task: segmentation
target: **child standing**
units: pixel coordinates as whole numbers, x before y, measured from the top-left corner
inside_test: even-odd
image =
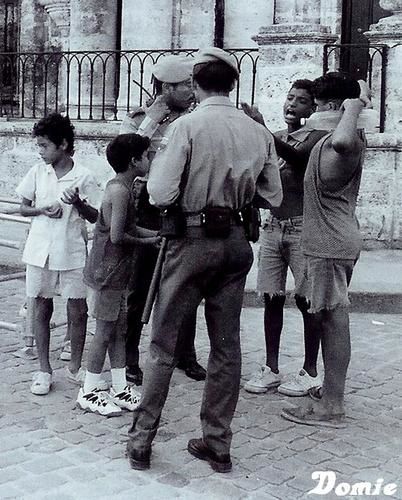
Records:
[[[27,296],[33,299],[33,326],[37,347],[40,371],[34,374],[31,392],[36,395],[46,395],[52,386],[52,370],[49,360],[50,322],[53,311],[53,298],[58,290],[67,301],[67,320],[70,324],[71,344],[71,359],[66,369],[67,379],[78,384],[82,378],[81,361],[85,341],[87,317],[86,290],[82,273],[86,258],[86,233],[85,220],[94,223],[97,217],[97,209],[92,206],[100,194],[99,186],[91,172],[80,165],[74,163],[72,157],[74,150],[74,128],[68,118],[56,113],[44,118],[34,125],[33,134],[36,138],[40,154],[44,162],[31,168],[17,188],[17,192],[22,198],[20,209],[22,215],[32,217],[32,222],[22,259],[26,266],[26,286]]]
[[[79,391],[77,403],[81,408],[106,416],[113,416],[122,413],[122,408],[133,411],[139,403],[140,396],[131,386],[127,386],[125,374],[126,356],[125,348],[127,287],[134,245],[156,245],[159,241],[156,231],[152,231],[136,226],[136,202],[133,187],[134,178],[148,169],[147,151],[150,143],[149,139],[135,134],[124,134],[116,137],[109,145],[106,152],[108,161],[117,174],[107,185],[95,228],[93,244],[84,272],[84,280],[90,286],[89,301],[90,314],[96,318],[96,332],[89,349],[87,369],[84,385]],[[111,366],[112,384],[109,394],[99,389],[100,376],[106,355],[108,351]]]

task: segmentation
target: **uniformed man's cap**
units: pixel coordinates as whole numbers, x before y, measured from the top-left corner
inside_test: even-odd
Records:
[[[157,80],[167,83],[179,83],[187,80],[192,77],[193,58],[179,55],[171,55],[169,56],[161,57],[153,67],[152,73]]]
[[[195,56],[194,62],[194,66],[198,64],[202,64],[212,62],[221,61],[225,63],[235,71],[237,76],[239,76],[238,66],[235,57],[222,49],[215,47],[209,47],[204,49],[200,49]]]

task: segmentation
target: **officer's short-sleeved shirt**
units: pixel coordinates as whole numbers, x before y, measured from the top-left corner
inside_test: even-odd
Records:
[[[178,119],[170,126],[158,152],[152,163],[148,183],[148,189],[152,202],[161,207],[171,205],[179,196],[183,173],[186,177],[185,187],[179,201],[184,212],[198,212],[208,206],[219,206],[240,209],[252,201],[256,193],[274,206],[278,206],[283,198],[277,158],[272,135],[261,125],[257,123],[235,107],[228,97],[215,96],[206,99],[190,114]]]
[[[63,213],[61,218],[52,218],[42,215],[32,217],[32,221],[22,258],[24,263],[40,267],[44,267],[47,261],[50,270],[70,270],[84,267],[86,258],[86,223],[73,205],[63,203],[61,199],[62,193],[68,188],[78,188],[81,199],[86,200],[91,206],[98,206],[101,196],[101,188],[92,173],[86,168],[76,164],[67,174],[58,179],[52,166],[41,163],[31,168],[16,189],[17,194],[33,202],[35,206],[42,207],[58,201],[61,203]]]

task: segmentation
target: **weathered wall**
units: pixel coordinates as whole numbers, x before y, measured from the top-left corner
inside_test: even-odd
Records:
[[[235,48],[245,48],[257,46],[252,37],[258,33],[260,26],[272,24],[274,13],[274,0],[225,0],[225,25],[224,42],[226,47]]]
[[[402,247],[402,140],[391,134],[368,134],[368,147],[358,205],[358,215],[366,242],[366,247],[393,246]],[[40,159],[36,147],[35,141],[31,136],[33,121],[6,122],[0,120],[0,196],[14,196],[15,187],[28,169]],[[105,158],[105,149],[109,140],[118,133],[119,122],[95,123],[76,123],[76,151],[74,159],[93,171],[104,185],[114,175]]]

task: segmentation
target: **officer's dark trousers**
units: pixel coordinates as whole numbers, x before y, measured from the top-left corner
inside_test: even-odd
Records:
[[[158,255],[158,249],[151,247],[136,247],[131,278],[128,287],[127,312],[126,360],[126,366],[134,366],[139,364],[139,344],[143,325],[141,318]],[[185,363],[197,360],[194,344],[196,331],[196,312],[191,316],[189,316],[187,321],[183,327],[183,333],[180,337],[176,354],[177,359]]]
[[[210,352],[207,369],[207,374],[200,414],[204,440],[209,447],[219,454],[229,453],[232,435],[230,426],[238,399],[241,368],[240,331],[240,316],[246,277],[253,261],[253,254],[242,227],[234,226],[229,237],[225,239],[206,238],[202,228],[189,228],[186,237],[168,242],[166,258],[163,268],[159,294],[155,305],[150,347],[145,369],[141,402],[133,417],[133,424],[129,432],[132,447],[140,451],[148,450],[156,434],[162,410],[168,393],[170,380],[174,367],[175,351],[179,332],[189,315],[193,314],[203,297],[205,298],[205,315],[210,343]]]

